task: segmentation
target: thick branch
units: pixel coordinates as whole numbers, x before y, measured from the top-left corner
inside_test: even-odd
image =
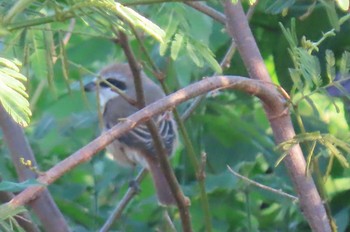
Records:
[[[18,124],[16,124],[4,109],[0,103],[0,126],[2,130],[6,143],[8,147],[20,181],[32,178],[36,178],[36,174],[23,165],[20,161],[20,158],[24,158],[26,160],[31,160],[32,164],[36,166],[36,161],[32,151],[26,139],[22,129]],[[59,210],[57,206],[53,200],[48,190],[45,190],[38,198],[33,197],[31,202],[27,201],[33,209],[35,213],[39,218],[45,230],[54,232],[57,231],[63,232],[64,231],[69,231],[68,227],[65,221],[63,216]]]
[[[103,149],[114,140],[154,116],[168,110],[181,103],[189,99],[212,90],[225,88],[238,89],[259,97],[274,114],[269,116],[276,118],[281,117],[290,117],[284,114],[284,102],[280,95],[276,92],[271,92],[262,82],[241,77],[235,76],[218,76],[205,79],[184,88],[164,98],[159,100],[130,116],[106,132],[59,163],[46,172],[37,179],[40,182],[49,185],[71,169],[83,162],[90,160],[92,156]],[[10,207],[17,207],[25,204],[35,197],[46,188],[43,186],[33,186],[24,190],[10,201],[7,205]]]
[[[314,182],[309,175],[305,175],[306,165],[302,151],[299,145],[295,145],[290,151],[289,154],[284,160],[284,161],[297,193],[300,201],[300,207],[313,231],[323,232],[324,231],[331,231],[331,230],[324,206],[315,186]],[[231,0],[227,0],[225,4],[225,12],[227,19],[227,28],[230,34],[236,42],[239,51],[246,67],[251,77],[252,78],[261,80],[265,82],[271,82],[271,80],[253,36],[250,29],[245,15],[240,2],[234,5],[233,5]],[[274,117],[275,112],[270,110],[268,107],[264,107],[274,133],[275,140],[277,144],[291,139],[295,136],[295,132],[291,120],[289,116],[281,117]],[[272,88],[272,92],[277,91]]]
[[[250,77],[254,79],[257,79],[268,82],[271,82],[271,80],[268,73],[256,43],[249,26],[247,18],[244,12],[240,3],[238,3],[235,5],[229,3],[229,1],[226,1],[225,8],[225,12],[227,16],[227,29],[229,33],[235,41],[239,52],[246,67]]]

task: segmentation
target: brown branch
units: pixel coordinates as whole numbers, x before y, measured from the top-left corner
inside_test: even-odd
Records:
[[[24,133],[22,129],[19,125],[15,123],[5,110],[0,103],[0,126],[2,130],[5,141],[9,149],[13,163],[16,169],[18,175],[19,181],[22,181],[33,178],[36,178],[36,174],[26,167],[20,162],[20,158],[24,158],[26,160],[31,160],[32,163],[36,168],[37,164],[34,155],[25,137]],[[45,189],[41,194],[34,197],[29,200],[31,201],[26,201],[33,209],[36,215],[37,215],[46,231],[58,231],[62,232],[65,231],[69,231],[68,226],[63,216],[59,210],[57,206],[53,200],[48,190]]]
[[[155,149],[158,155],[159,162],[162,170],[168,182],[173,195],[174,195],[179,211],[182,223],[183,231],[188,232],[192,231],[189,209],[189,201],[184,195],[169,162],[167,152],[163,143],[157,127],[154,121],[151,118],[146,124],[151,135],[153,140]],[[120,31],[118,35],[119,35],[119,42],[123,49],[128,61],[134,77],[134,82],[139,110],[145,106],[144,91],[142,86],[141,75],[140,69],[135,57],[128,43],[128,40],[126,34]]]
[[[118,40],[120,45],[124,51],[125,54],[128,61],[128,63],[132,72],[134,80],[135,89],[137,101],[137,105],[139,109],[143,108],[145,105],[145,101],[143,88],[141,78],[141,68],[132,52],[130,47],[128,43],[128,39],[126,34],[122,31],[118,31]]]
[[[280,117],[284,118],[289,116],[283,113],[285,110],[284,101],[279,93],[272,91],[259,81],[236,76],[218,76],[207,78],[186,87],[147,106],[141,110],[135,113],[112,128],[102,134],[97,138],[68,157],[57,164],[42,175],[36,180],[48,186],[64,174],[81,163],[85,162],[91,159],[93,155],[105,148],[109,144],[114,140],[118,138],[123,134],[131,130],[140,124],[145,122],[155,115],[159,114],[168,110],[189,99],[215,89],[222,88],[238,89],[259,97],[274,114],[272,115],[276,118]],[[33,186],[29,187],[20,193],[9,202],[6,206],[13,207],[17,207],[25,204],[35,197],[46,188],[41,185],[39,186]]]
[[[185,1],[184,2],[184,3],[201,12],[209,16],[215,20],[223,24],[227,23],[226,22],[226,16],[220,12],[212,8],[201,2]]]
[[[181,219],[183,231],[187,232],[191,232],[192,228],[189,209],[190,204],[189,199],[185,197],[174,173],[172,169],[163,143],[162,142],[159,132],[156,125],[153,120],[147,121],[147,126],[152,136],[154,143],[158,156],[160,165],[165,176],[169,184],[172,193],[176,201],[179,211]]]
[[[301,211],[303,212],[312,230],[317,232],[330,231],[331,230],[325,209],[322,201],[316,188],[313,180],[310,176],[305,174],[306,163],[301,149],[299,145],[296,145],[290,150],[289,154],[285,157],[284,162],[299,198]],[[232,4],[231,0],[226,0],[225,5],[225,12],[227,19],[227,28],[230,34],[236,42],[239,52],[251,78],[261,80],[265,82],[271,82],[271,80],[248,24],[247,20],[239,0],[237,4]],[[275,140],[277,144],[291,139],[296,135],[289,115],[284,117],[278,117],[272,116],[276,112],[271,111],[267,105],[265,105],[265,111],[269,119],[274,134]],[[271,92],[275,92],[277,90],[270,85]]]
[[[99,232],[105,232],[109,231],[114,222],[120,218],[122,214],[123,211],[134,196],[136,196],[138,192],[137,188],[134,186],[130,186],[128,190],[123,197],[109,217],[108,219],[100,230]],[[147,171],[144,167],[139,173],[135,179],[136,183],[139,184],[147,174]]]
[[[137,101],[134,99],[130,97],[126,94],[125,93],[124,91],[118,88],[110,83],[105,79],[104,79],[99,76],[98,77],[98,81],[101,82],[102,82],[109,86],[110,89],[118,94],[123,98],[131,105],[137,107]],[[98,94],[99,97],[99,92]],[[97,90],[99,91],[99,89]]]

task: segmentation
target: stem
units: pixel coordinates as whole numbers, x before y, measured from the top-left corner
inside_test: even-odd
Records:
[[[130,186],[128,190],[123,197],[117,206],[113,211],[109,217],[108,219],[100,230],[100,232],[105,232],[109,231],[114,222],[120,218],[122,214],[123,211],[134,196],[137,195],[138,191],[136,187],[135,189],[135,186]],[[135,180],[137,183],[138,184],[143,180],[147,173],[147,170],[143,168],[139,173],[136,178]]]

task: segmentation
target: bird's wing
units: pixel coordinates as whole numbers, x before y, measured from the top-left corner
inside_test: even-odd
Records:
[[[149,154],[156,154],[156,151],[153,142],[152,136],[145,124],[141,124],[129,132],[119,138],[119,141],[129,146],[146,152]],[[176,139],[177,134],[176,133],[176,127],[174,122],[171,117],[166,117],[163,115],[161,115],[156,118],[155,122],[158,128],[159,133],[168,155],[172,154]],[[167,111],[165,114],[169,114]]]

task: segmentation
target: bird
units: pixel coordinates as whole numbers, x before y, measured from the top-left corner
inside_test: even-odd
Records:
[[[161,167],[158,159],[158,155],[150,132],[145,124],[141,124],[115,140],[105,148],[119,164],[134,167],[139,164],[150,172],[156,192],[159,204],[165,206],[175,205],[176,201],[169,184]],[[111,88],[111,85],[119,89],[130,99],[136,100],[136,93],[133,76],[132,72],[128,63],[114,63],[100,70],[99,77],[105,81],[101,81],[97,78],[84,86],[85,91],[89,92],[98,90],[100,106],[103,113],[103,131],[110,129],[124,119],[139,110],[139,109],[128,101],[121,95]],[[157,127],[166,152],[169,157],[173,154],[176,148],[178,139],[177,126],[174,120],[171,112],[165,112],[161,114],[154,116],[153,119]],[[141,70],[141,80],[144,92],[144,97],[146,106],[164,97],[165,94],[159,86],[154,82]]]

